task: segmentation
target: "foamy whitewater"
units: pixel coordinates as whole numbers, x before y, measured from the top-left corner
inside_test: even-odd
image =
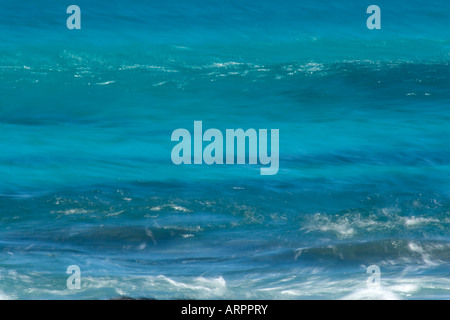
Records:
[[[203,1],[197,0],[75,1],[82,11],[81,30],[67,30],[67,3],[28,1],[0,1],[0,131],[0,299],[107,299],[121,297],[167,299],[450,299],[450,1],[375,1],[382,11],[382,30],[367,30],[367,4],[360,1]],[[171,133],[178,128],[193,128],[194,121],[202,121],[204,128],[279,129],[279,169],[276,175],[262,177],[259,165],[173,165]],[[81,290],[67,288],[67,267],[74,265],[81,269]],[[374,265],[381,269],[381,287],[367,286],[367,267]]]

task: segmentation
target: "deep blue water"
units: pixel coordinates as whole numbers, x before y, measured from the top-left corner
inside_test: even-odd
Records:
[[[450,2],[429,0],[389,1],[264,1],[168,0],[136,1],[0,1],[0,14],[0,190],[0,298],[11,299],[108,299],[122,296],[180,299],[450,299]],[[280,169],[276,176],[261,176],[256,165],[174,165],[170,157],[172,148],[171,133],[179,127],[193,131],[193,122],[201,119],[205,128],[280,129]],[[73,3],[81,6],[82,30],[66,29],[66,8]],[[382,9],[382,30],[368,30],[366,8],[375,3]],[[379,265],[383,282],[380,289],[366,288],[367,266]],[[66,268],[78,264],[82,274],[80,290],[68,290]]]

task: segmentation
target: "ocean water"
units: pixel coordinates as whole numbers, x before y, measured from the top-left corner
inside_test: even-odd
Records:
[[[0,299],[106,299],[122,297],[168,299],[450,299],[450,2],[441,0],[363,1],[174,0],[90,1],[0,1],[0,198]],[[260,176],[258,165],[173,165],[171,133],[179,127],[192,131],[194,121],[203,121],[203,129],[280,129],[280,167],[277,176]],[[366,28],[367,7],[373,3],[381,6],[381,31]],[[81,30],[66,29],[67,8],[74,3],[81,7]],[[81,271],[81,290],[67,288],[67,267],[77,264]],[[373,264],[381,269],[381,287],[368,287],[366,269]]]

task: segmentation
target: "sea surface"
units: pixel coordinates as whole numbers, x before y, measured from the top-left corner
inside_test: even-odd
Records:
[[[450,299],[450,2],[441,0],[357,1],[182,0],[0,1],[0,299],[107,299],[123,297],[165,299]],[[259,165],[173,165],[171,133],[178,128],[193,130],[194,121],[203,121],[203,129],[280,129],[280,167],[277,175],[261,176]],[[81,8],[81,30],[68,30],[66,8],[74,3]],[[368,5],[381,7],[381,30],[369,30],[366,25]],[[81,290],[67,288],[67,268],[74,264],[81,269]],[[367,267],[377,265],[381,272],[380,287],[368,286]]]

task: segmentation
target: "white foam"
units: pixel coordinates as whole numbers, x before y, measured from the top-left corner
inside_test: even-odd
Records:
[[[342,300],[400,300],[400,297],[390,290],[387,289],[382,287],[377,287],[379,288],[369,288],[359,289],[342,298]]]
[[[415,284],[407,283],[403,284],[400,284],[391,286],[390,289],[395,292],[399,292],[407,295],[408,296],[412,293],[413,293],[419,290],[419,286]]]
[[[186,294],[192,295],[198,298],[205,299],[210,298],[219,297],[223,296],[227,288],[227,284],[223,277],[212,278],[198,277],[191,279],[186,279],[185,281],[177,280],[172,279],[163,275],[161,275],[156,278],[156,280],[162,280],[167,283],[171,286],[170,291],[184,292]]]
[[[330,232],[334,232],[340,238],[345,238],[352,237],[356,232],[352,226],[349,220],[345,217],[341,218],[336,221],[332,221],[328,216],[317,213],[312,217],[310,224],[305,226],[304,229],[307,229],[308,232],[315,231]]]
[[[413,242],[408,243],[408,249],[413,252],[418,254],[421,255],[425,267],[435,267],[439,265],[442,261],[434,259],[431,258],[431,256],[424,247],[417,244]]]
[[[185,213],[191,212],[193,211],[189,209],[179,205],[173,204],[168,204],[159,206],[151,207],[150,210],[153,211],[160,211],[164,209],[165,208],[170,208],[176,211],[186,212]]]
[[[238,66],[243,64],[244,63],[240,63],[231,61],[229,62],[218,63],[214,63],[209,67],[218,68],[226,68],[232,66]]]
[[[432,218],[427,218],[419,217],[417,218],[413,216],[412,217],[408,217],[404,219],[404,224],[407,226],[415,226],[427,224],[432,223],[438,223],[439,221],[438,219]]]
[[[171,208],[177,211],[187,212],[191,212],[193,211],[184,207],[172,204],[168,206],[172,207]]]
[[[323,71],[324,67],[324,65],[319,63],[308,63],[298,68],[297,70],[301,72],[305,72],[311,74],[318,72]]]
[[[106,85],[113,84],[116,82],[114,81],[105,81],[107,82],[96,83],[96,85],[102,85],[100,86]]]
[[[0,292],[0,300],[12,300],[12,298],[6,294],[1,291]]]
[[[82,209],[80,208],[76,208],[74,209],[70,209],[59,211],[53,211],[50,213],[56,213],[66,215],[72,215],[87,214],[95,212],[91,210]]]

